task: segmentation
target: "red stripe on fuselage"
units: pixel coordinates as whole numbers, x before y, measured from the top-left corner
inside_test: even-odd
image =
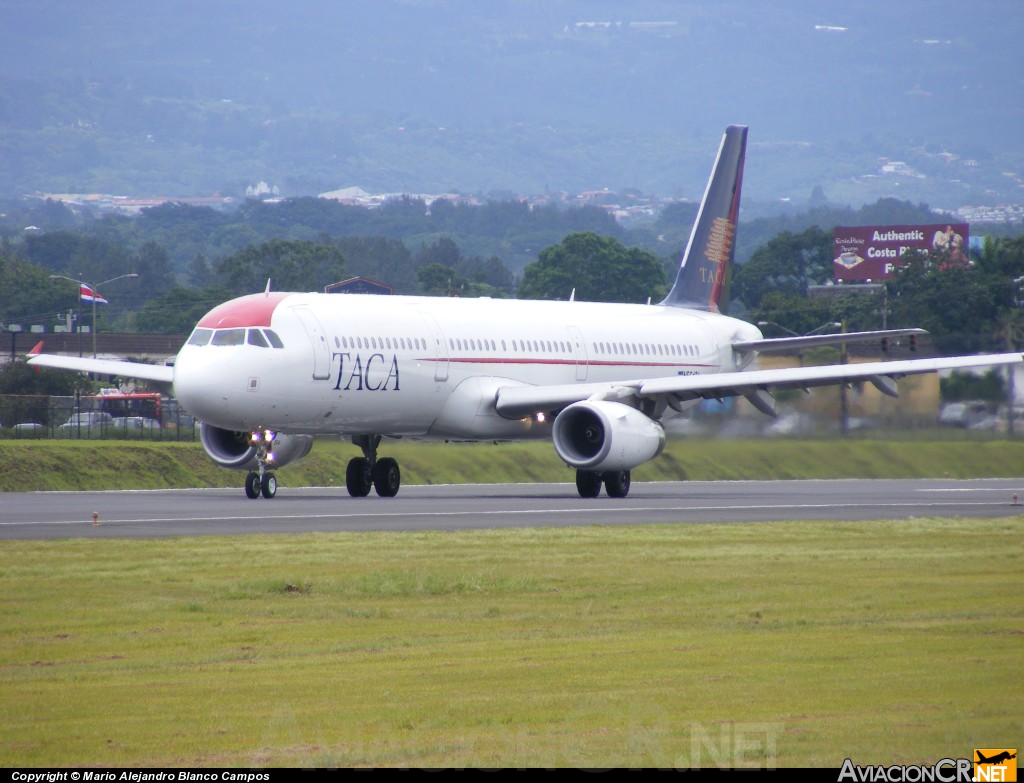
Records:
[[[215,328],[249,327],[270,326],[273,313],[279,303],[291,293],[285,292],[272,292],[245,296],[222,304],[207,313],[198,323],[198,327]]]
[[[427,362],[446,361],[453,363],[470,364],[516,364],[523,365],[530,364],[575,366],[580,363],[592,367],[654,367],[665,368],[688,367],[713,367],[714,365],[691,363],[667,363],[635,361],[600,361],[578,362],[572,359],[509,358],[467,358],[463,357],[453,358],[421,358],[417,361]]]

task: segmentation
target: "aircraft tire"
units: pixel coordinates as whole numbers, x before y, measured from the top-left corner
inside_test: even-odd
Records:
[[[261,490],[259,476],[257,473],[251,472],[247,475],[245,482],[245,490],[246,496],[250,499],[255,499],[260,496]]]
[[[599,496],[602,484],[602,473],[594,471],[576,470],[576,484],[579,495],[584,498],[594,498]]]
[[[392,458],[384,458],[377,461],[373,473],[373,482],[376,493],[381,497],[394,497],[398,492],[400,485],[400,471],[397,461]]]
[[[612,471],[604,473],[604,481],[606,490],[609,497],[618,498],[623,498],[627,496],[631,485],[631,478],[629,469],[622,471]]]
[[[364,497],[368,495],[372,485],[369,468],[369,461],[364,457],[355,457],[350,460],[347,466],[346,473],[346,487],[351,497]]]
[[[272,473],[266,473],[261,484],[260,490],[263,497],[267,499],[271,499],[276,496],[277,488],[277,481],[276,476]]]

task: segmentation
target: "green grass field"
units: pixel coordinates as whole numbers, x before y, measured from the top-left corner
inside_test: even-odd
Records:
[[[444,533],[346,534],[147,540],[4,541],[0,553],[0,766],[778,766],[919,763],[969,755],[974,747],[1017,747],[1022,733],[1023,522],[1011,520],[915,520],[902,522],[594,527]]]

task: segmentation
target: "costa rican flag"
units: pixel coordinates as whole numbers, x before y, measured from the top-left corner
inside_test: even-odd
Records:
[[[89,285],[81,284],[80,292],[81,300],[84,302],[94,302],[98,304],[108,304],[109,302],[102,295],[95,292]]]

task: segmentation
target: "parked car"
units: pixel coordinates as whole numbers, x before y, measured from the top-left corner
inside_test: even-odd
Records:
[[[143,417],[124,417],[115,420],[118,427],[122,427],[128,431],[149,431],[160,430],[160,423],[154,419]]]
[[[46,433],[46,425],[36,422],[26,422],[17,424],[12,427],[12,431],[19,437],[27,437],[36,438],[45,437]]]
[[[99,438],[110,432],[114,424],[114,419],[109,413],[98,411],[89,411],[74,414],[63,424],[57,430],[58,436],[67,437],[76,437],[80,434],[85,437]]]
[[[942,406],[939,417],[939,424],[969,428],[989,418],[991,414],[989,404],[983,401],[950,402]]]

